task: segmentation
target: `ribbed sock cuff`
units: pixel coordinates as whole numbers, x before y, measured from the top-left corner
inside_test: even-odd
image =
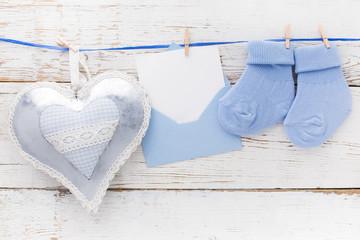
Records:
[[[323,43],[319,45],[317,45],[297,48],[295,51],[295,62],[296,60],[295,71],[296,73],[312,71],[316,70],[320,70],[335,67],[340,67],[341,63],[340,58],[338,54],[336,45],[331,43],[330,42],[331,48],[327,48]]]
[[[248,55],[247,64],[273,64],[294,65],[294,51],[291,45],[289,49],[285,48],[285,43],[281,42],[277,42],[265,41],[256,40],[254,41],[249,41],[248,46]]]

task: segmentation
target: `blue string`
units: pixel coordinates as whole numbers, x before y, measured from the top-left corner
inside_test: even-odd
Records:
[[[97,48],[79,49],[79,51],[84,52],[96,51],[125,50],[153,49],[162,49],[167,48],[171,45],[166,44],[164,45],[157,45],[135,46],[122,47],[104,48]],[[61,47],[41,44],[34,43],[17,40],[13,39],[5,38],[0,38],[0,41],[15,44],[33,47],[48,49],[62,51],[69,51],[69,49]],[[190,43],[189,46],[197,47],[198,46],[202,46],[223,45],[228,44],[245,43],[249,41],[241,40],[239,41],[234,41],[212,42],[206,42]],[[329,41],[360,41],[360,38],[328,38]],[[290,39],[294,42],[307,41],[322,41],[322,38],[298,38],[296,39]],[[265,41],[269,41],[282,42],[286,39],[268,39]],[[180,46],[184,47],[184,44],[180,44]]]

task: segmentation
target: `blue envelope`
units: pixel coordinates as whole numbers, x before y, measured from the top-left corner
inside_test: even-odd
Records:
[[[224,76],[225,86],[218,92],[206,108],[198,120],[191,122],[179,124],[165,115],[153,108],[152,107],[150,124],[142,143],[147,166],[152,167],[184,160],[206,156],[236,150],[240,150],[242,146],[240,137],[227,133],[221,126],[218,121],[218,100],[231,88],[229,80]],[[173,50],[181,48],[179,45],[173,43],[167,50]]]

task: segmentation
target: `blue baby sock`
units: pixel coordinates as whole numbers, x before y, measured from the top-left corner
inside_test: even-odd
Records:
[[[294,83],[292,75],[292,66],[294,63],[293,48],[286,49],[284,43],[265,41],[250,41],[248,44],[248,53],[247,66],[239,81],[219,100],[219,106],[218,115],[220,124],[229,132],[236,135],[242,135],[253,134],[274,124],[283,121],[294,99]]]
[[[340,68],[341,64],[336,47],[333,43],[328,50],[323,44],[307,47],[302,47],[295,50],[295,62],[296,60],[295,70],[298,74],[297,87],[297,93],[293,104],[284,122],[285,129],[291,142],[300,147],[314,147],[319,145],[328,140],[351,112],[352,103],[350,91]]]

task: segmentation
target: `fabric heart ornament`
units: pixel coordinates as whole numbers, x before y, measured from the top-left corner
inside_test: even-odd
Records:
[[[14,102],[10,108],[10,128],[11,134],[21,154],[37,168],[55,178],[71,191],[87,210],[93,213],[97,211],[109,185],[115,174],[130,156],[140,143],[148,127],[150,116],[150,107],[147,95],[144,89],[135,78],[118,72],[104,73],[81,84],[74,90],[75,85],[72,78],[72,89],[61,84],[51,83],[37,83],[19,92]]]
[[[45,138],[57,151],[61,153],[85,176],[90,179],[94,169],[98,162],[99,158],[111,139],[118,125],[119,119],[119,113],[116,104],[110,99],[103,98],[94,100],[81,111],[76,111],[66,107],[57,105],[50,106],[43,111],[40,116],[40,130]]]

